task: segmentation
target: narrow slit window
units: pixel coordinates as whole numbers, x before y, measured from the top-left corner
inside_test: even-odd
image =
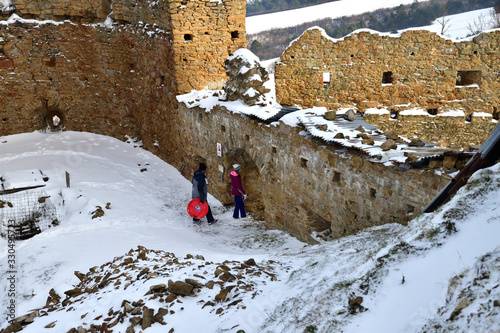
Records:
[[[466,86],[477,85],[479,86],[481,82],[481,78],[482,74],[480,70],[457,70],[456,86]]]
[[[223,125],[221,125],[221,132],[225,132],[226,130],[225,126]]]
[[[370,188],[370,196],[372,199],[376,198],[376,191],[377,193],[376,189],[372,188]]]
[[[277,148],[274,146],[272,146],[271,150],[272,154],[276,154],[277,152]]]
[[[333,180],[333,182],[338,184],[339,182],[340,184],[341,177],[341,173],[336,171],[334,171]]]

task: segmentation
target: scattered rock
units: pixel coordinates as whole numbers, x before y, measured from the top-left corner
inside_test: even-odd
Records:
[[[357,127],[356,130],[357,131],[361,132],[362,134],[363,132],[364,134],[365,130],[361,125]]]
[[[389,131],[383,134],[388,138],[386,139],[396,140],[400,137],[393,131]]]
[[[143,310],[143,316],[141,325],[142,329],[144,329],[148,328],[153,324],[154,310],[146,307],[144,307]]]
[[[326,131],[328,129],[328,125],[326,124],[317,124],[316,126],[319,130],[324,131]]]
[[[396,149],[397,147],[397,146],[396,142],[390,139],[388,140],[387,140],[381,145],[381,149],[384,151],[386,151],[392,149]]]
[[[244,262],[244,264],[251,266],[255,266],[257,265],[254,259],[252,258],[249,259]]]
[[[328,111],[324,114],[324,118],[327,120],[330,120],[331,121],[336,119],[336,111]]]
[[[352,122],[353,121],[355,120],[355,111],[352,109],[350,109],[346,111],[344,115],[344,119]]]
[[[2,333],[12,333],[21,331],[23,329],[22,325],[17,322],[18,321],[13,321],[11,325],[7,326],[3,331],[2,329]]]
[[[355,136],[358,138],[366,139],[370,138],[368,136],[368,134],[364,133],[359,133]]]
[[[362,142],[364,144],[370,145],[374,145],[375,144],[374,140],[370,138],[365,138],[367,139],[363,139]]]
[[[194,287],[190,284],[182,281],[178,281],[174,282],[170,279],[168,282],[168,288],[171,293],[175,293],[175,294],[183,296],[187,296],[191,295],[192,292]]]
[[[408,145],[411,147],[421,147],[425,146],[425,142],[418,138],[413,138],[415,139],[412,139],[410,143]]]
[[[336,139],[343,139],[345,138],[343,133],[339,133],[341,132],[337,133],[334,137]]]
[[[456,308],[453,310],[448,320],[454,320],[461,312],[464,309],[468,306],[473,302],[474,298],[470,297],[468,297],[460,301]]]

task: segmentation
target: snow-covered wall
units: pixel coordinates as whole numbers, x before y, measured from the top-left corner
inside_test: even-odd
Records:
[[[481,135],[480,140],[468,140],[483,142],[496,125],[500,115],[500,81],[498,73],[500,66],[500,29],[483,33],[469,40],[453,41],[426,30],[410,30],[398,35],[385,34],[369,30],[357,31],[342,39],[331,39],[321,28],[311,28],[289,46],[281,56],[276,68],[276,93],[278,102],[283,105],[324,106],[330,109],[341,107],[351,107],[361,112],[371,108],[382,108],[393,109],[397,112],[418,107],[438,114],[447,112],[451,109],[460,110],[465,114],[460,125],[454,128],[467,130],[469,134]],[[479,112],[491,115],[489,125],[479,121],[477,125],[465,126],[466,117],[475,117]],[[454,138],[456,133],[445,133],[449,138]],[[421,139],[430,139],[429,135]],[[399,127],[406,127],[403,122]]]
[[[304,241],[313,241],[315,232],[322,232],[326,236],[335,238],[354,233],[367,227],[389,223],[405,223],[418,214],[450,179],[431,170],[408,169],[372,162],[365,154],[318,142],[306,136],[300,127],[292,127],[283,123],[266,125],[257,120],[251,120],[246,116],[229,111],[223,106],[216,106],[208,113],[201,107],[188,107],[183,103],[179,103],[180,116],[178,131],[185,138],[182,157],[170,162],[188,178],[201,161],[208,165],[209,191],[224,204],[231,204],[234,200],[230,194],[229,173],[234,163],[242,165],[241,173],[245,189],[248,194],[245,204],[248,210],[254,217],[267,221],[269,227],[284,230]],[[221,148],[220,157],[215,150],[219,143]]]

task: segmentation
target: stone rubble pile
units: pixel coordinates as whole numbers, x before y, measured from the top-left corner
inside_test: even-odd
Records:
[[[226,99],[230,101],[242,100],[246,105],[253,106],[255,105],[264,106],[272,104],[271,98],[267,95],[271,90],[265,87],[265,83],[269,81],[269,74],[265,68],[261,66],[259,58],[254,55],[251,51],[244,49],[240,49],[232,56],[225,61],[226,72],[229,78],[224,86],[224,90],[226,94]]]
[[[49,293],[45,306],[32,312],[17,318],[2,333],[17,332],[36,321],[37,317],[49,316],[53,313],[76,311],[81,311],[81,321],[67,333],[110,332],[114,326],[126,327],[126,333],[138,332],[146,329],[155,323],[166,325],[165,332],[174,332],[174,328],[169,326],[169,318],[181,311],[189,311],[188,302],[219,316],[227,314],[232,307],[245,310],[244,299],[250,297],[252,298],[261,293],[259,285],[278,280],[274,271],[282,265],[272,260],[259,265],[252,258],[245,261],[225,261],[221,263],[208,262],[200,255],[188,255],[183,259],[178,258],[173,254],[168,252],[148,249],[139,245],[136,250],[132,249],[126,254],[102,265],[90,268],[86,274],[76,271],[75,275],[80,281],[74,288],[66,291],[60,296],[53,288]],[[93,303],[101,299],[109,299],[108,294],[112,294],[114,306],[104,313],[89,310]],[[129,297],[134,291],[138,299],[121,299],[118,294],[126,290]],[[44,327],[61,331],[56,319]],[[196,304],[188,301],[190,297],[197,298]]]

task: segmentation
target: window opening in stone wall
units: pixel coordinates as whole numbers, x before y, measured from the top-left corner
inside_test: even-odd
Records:
[[[388,71],[383,73],[382,83],[385,84],[392,84],[393,82],[393,75],[392,71]]]
[[[398,117],[398,113],[395,109],[391,109],[390,114],[390,119],[397,119]]]
[[[276,154],[277,152],[277,148],[274,146],[272,146],[271,150],[272,154]]]
[[[341,173],[336,171],[334,171],[333,180],[333,182],[338,184],[339,182],[340,184],[341,177]]]
[[[8,119],[6,118],[2,118],[2,122],[4,123],[7,122]]]
[[[431,109],[427,109],[428,114],[431,115],[437,115],[438,109],[436,108],[429,108]]]
[[[224,125],[221,125],[221,131],[224,132],[225,132],[226,129]]]
[[[328,72],[324,72],[323,75],[323,84],[325,85],[329,85],[330,83],[330,73]]]
[[[231,38],[234,39],[238,39],[239,37],[239,32],[237,31],[232,31],[231,34]]]
[[[248,141],[250,140],[250,136],[249,135],[245,135],[245,140]]]
[[[472,114],[469,114],[465,116],[465,121],[469,123],[473,122],[472,121]]]
[[[307,166],[308,160],[304,158],[301,158],[301,167],[303,168],[307,168]]]
[[[354,56],[354,54],[351,54],[350,57],[353,58]]]
[[[493,107],[493,119],[496,120],[500,120],[499,117],[500,119],[500,113],[497,108],[498,107]]]
[[[413,52],[411,52],[410,55],[413,56],[416,54]]]
[[[192,41],[193,39],[193,35],[191,34],[184,34],[184,40],[187,41]]]
[[[375,197],[376,199],[376,191],[377,193],[376,189],[372,188],[370,188],[370,198],[374,199]]]
[[[464,86],[479,85],[481,80],[481,74],[482,74],[480,70],[457,70],[456,86]]]

